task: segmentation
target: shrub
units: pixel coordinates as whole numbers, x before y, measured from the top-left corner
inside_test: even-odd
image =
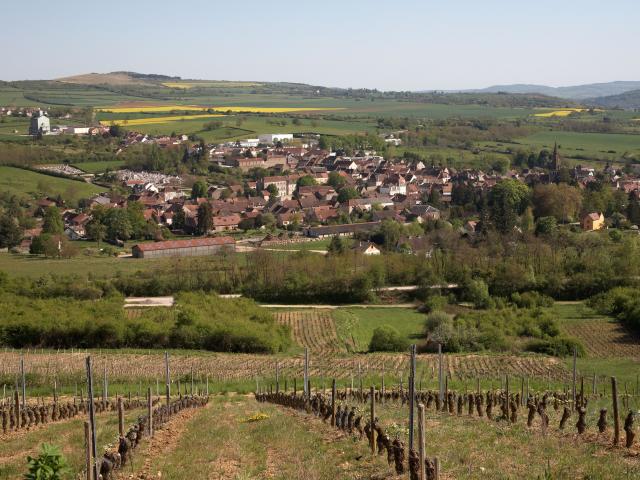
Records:
[[[475,307],[484,309],[492,307],[492,301],[487,283],[480,279],[476,280],[470,280],[465,287],[465,298],[469,301],[473,303]]]
[[[528,291],[530,292],[516,293],[511,294],[511,300],[517,307],[522,308],[549,307],[553,306],[554,302],[552,298],[535,291]]]
[[[373,352],[379,351],[396,352],[407,350],[409,342],[401,336],[397,330],[391,326],[387,325],[383,325],[375,329],[369,345],[369,351]]]
[[[526,345],[525,350],[527,351],[561,357],[572,356],[575,348],[578,356],[581,357],[585,356],[585,350],[583,345],[578,341],[572,338],[561,337],[552,339],[536,340],[531,341]]]
[[[28,456],[29,472],[23,476],[27,480],[60,480],[64,478],[69,469],[68,469],[66,460],[60,451],[58,447],[44,443],[41,448],[41,452],[36,458]]]
[[[440,310],[449,303],[449,298],[439,295],[433,295],[428,297],[425,301],[424,306],[424,310],[428,313]]]
[[[469,351],[507,351],[513,343],[508,341],[508,337],[532,337],[542,339],[549,339],[557,337],[560,333],[556,322],[546,313],[539,309],[530,310],[526,309],[503,308],[486,311],[475,311],[458,315],[454,317],[437,311],[428,315],[425,322],[425,333],[431,345],[440,343],[444,351],[452,352]]]

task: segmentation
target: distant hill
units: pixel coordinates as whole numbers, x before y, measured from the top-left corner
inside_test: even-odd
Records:
[[[172,81],[180,80],[180,77],[174,77],[156,74],[143,74],[134,72],[118,71],[119,72],[101,73],[95,73],[83,74],[55,79],[58,82],[91,85],[146,85],[148,86],[155,85],[159,82]]]
[[[560,87],[553,87],[542,85],[526,84],[497,85],[481,89],[465,90],[464,93],[496,93],[500,92],[516,94],[539,94],[575,100],[583,100],[601,97],[617,95],[630,91],[640,89],[640,81],[617,81],[613,82],[588,84],[583,85]]]
[[[607,108],[639,109],[640,109],[640,89],[638,89],[615,95],[605,96],[586,100],[587,103]]]

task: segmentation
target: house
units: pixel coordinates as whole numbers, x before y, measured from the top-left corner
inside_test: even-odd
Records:
[[[373,243],[369,242],[358,242],[352,247],[354,251],[358,252],[366,256],[379,255],[381,254],[381,250]]]
[[[193,256],[212,255],[224,249],[226,250],[235,251],[235,241],[232,237],[227,236],[223,237],[216,237],[182,240],[165,241],[152,243],[137,244],[132,247],[132,256],[135,258],[152,258],[174,256]]]
[[[240,215],[232,214],[233,215],[217,216],[213,216],[212,231],[216,232],[232,230],[236,230],[241,220]]]
[[[593,212],[584,216],[582,220],[581,225],[582,229],[586,231],[593,231],[602,229],[605,225],[605,218],[603,214],[597,212]]]

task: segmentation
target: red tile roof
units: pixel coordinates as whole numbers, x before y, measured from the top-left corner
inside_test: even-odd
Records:
[[[209,246],[222,245],[235,245],[235,239],[228,236],[222,237],[213,237],[182,240],[176,240],[151,243],[138,244],[133,247],[145,252],[150,251],[165,250],[170,249],[185,248]]]

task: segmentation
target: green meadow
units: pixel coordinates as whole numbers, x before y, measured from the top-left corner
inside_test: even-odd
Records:
[[[106,189],[89,183],[62,178],[43,174],[28,170],[5,166],[0,166],[0,190],[9,192],[19,195],[48,195],[53,196],[60,195],[67,200],[72,202],[105,191]]]

